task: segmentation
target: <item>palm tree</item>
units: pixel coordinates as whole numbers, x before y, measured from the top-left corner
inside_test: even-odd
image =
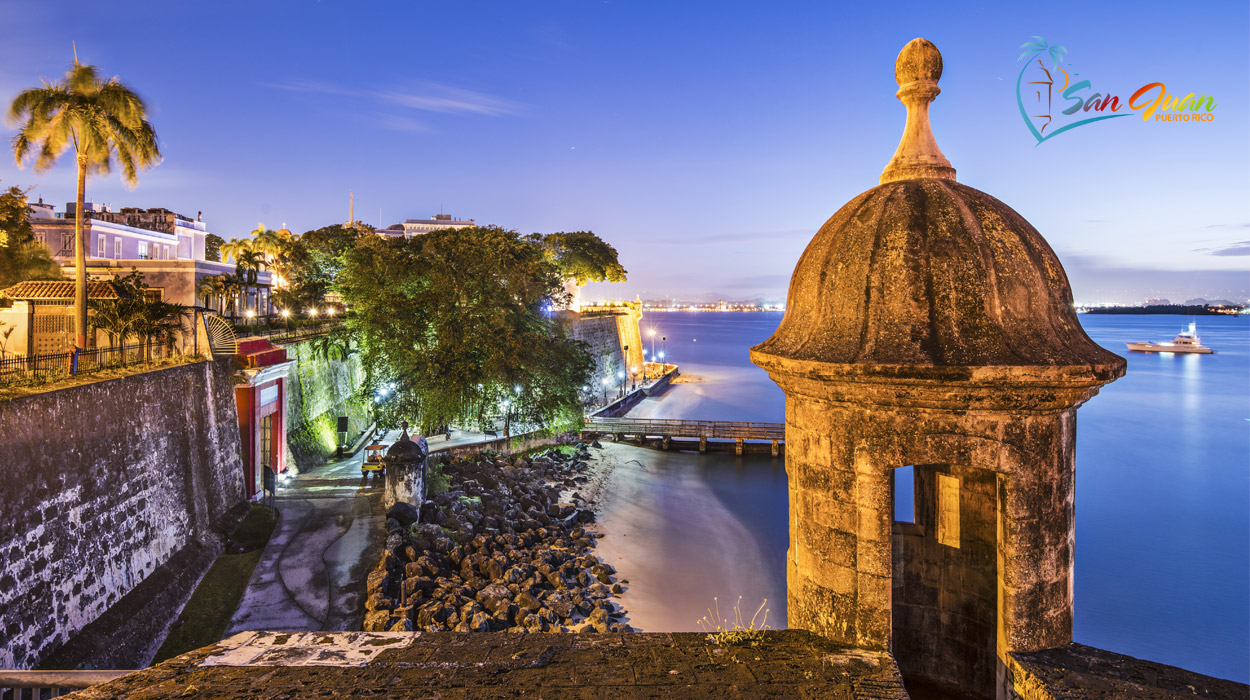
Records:
[[[243,279],[239,275],[231,273],[224,273],[218,276],[221,280],[223,287],[223,292],[226,297],[230,299],[231,309],[231,318],[237,317],[239,306],[239,297],[245,287]]]
[[[276,278],[274,283],[276,289],[280,280],[286,282],[289,272],[287,261],[290,247],[297,239],[284,229],[275,231],[266,229],[263,224],[258,224],[257,228],[250,233],[255,237],[254,247],[265,255],[266,265],[274,274]]]
[[[217,310],[219,313],[223,310],[221,300],[225,293],[225,287],[220,275],[209,275],[200,279],[197,286],[197,290],[204,300],[204,306],[208,307],[210,299],[217,300]]]
[[[121,364],[125,364],[125,340],[135,334],[136,327],[143,312],[144,302],[140,299],[124,298],[112,300],[94,300],[89,303],[91,311],[90,324],[93,329],[104,330],[108,336],[110,349],[120,345]]]
[[[1039,36],[1033,36],[1034,41],[1026,42],[1019,47],[1024,50],[1017,60],[1029,59],[1041,54],[1046,54],[1051,60],[1056,67],[1062,59],[1063,55],[1067,51],[1066,47],[1059,45],[1052,46],[1043,38]]]
[[[236,275],[242,279],[247,287],[258,290],[254,301],[254,307],[259,313],[258,272],[265,262],[263,253],[250,247],[235,254],[236,266]]]
[[[155,130],[147,120],[147,106],[141,98],[116,78],[103,79],[95,66],[79,64],[77,56],[63,79],[21,92],[11,103],[7,120],[19,131],[12,141],[16,162],[20,168],[32,156],[36,172],[48,171],[61,154],[72,148],[75,154],[77,170],[75,225],[75,316],[76,345],[80,350],[86,347],[87,319],[84,222],[85,183],[88,174],[108,174],[115,163],[121,167],[124,181],[132,188],[137,182],[137,170],[153,167],[161,158]]]
[[[151,343],[154,339],[168,344],[172,339],[175,333],[183,330],[182,320],[186,310],[184,306],[175,303],[162,301],[151,301],[143,304],[135,322],[135,333],[144,339],[144,361],[149,364],[151,360]]]

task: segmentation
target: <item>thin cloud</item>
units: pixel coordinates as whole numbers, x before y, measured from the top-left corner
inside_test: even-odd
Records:
[[[1250,256],[1250,240],[1236,242],[1229,245],[1212,248],[1202,248],[1194,249],[1194,252],[1199,252],[1214,256]]]
[[[648,245],[699,246],[734,243],[766,242],[796,238],[801,236],[810,237],[815,233],[810,229],[792,229],[769,232],[752,232],[729,234],[720,234],[699,237],[675,239],[671,238],[661,239],[652,239],[644,242]]]
[[[420,112],[447,114],[468,114],[494,117],[515,115],[523,112],[523,105],[475,91],[432,82],[424,84],[420,90],[401,91],[391,90],[352,89],[327,83],[298,81],[283,83],[260,83],[264,87],[291,92],[348,97],[374,102],[383,108],[398,108]],[[433,131],[430,126],[407,115],[399,114],[384,114],[376,121],[379,125],[396,130],[417,133]]]

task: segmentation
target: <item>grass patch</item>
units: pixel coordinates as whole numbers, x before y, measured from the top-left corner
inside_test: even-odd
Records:
[[[252,505],[246,517],[236,528],[230,538],[245,551],[235,554],[221,554],[202,579],[154,659],[154,664],[202,647],[220,641],[270,537],[277,521],[267,506]]]

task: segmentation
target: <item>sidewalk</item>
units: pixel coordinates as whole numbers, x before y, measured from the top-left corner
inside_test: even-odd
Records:
[[[281,517],[226,632],[227,637],[244,630],[310,630],[341,631],[361,629],[366,575],[379,556],[384,543],[384,513],[381,507],[382,478],[362,479],[360,468],[363,454],[308,469],[279,487],[275,501]],[[387,442],[399,436],[387,435]]]

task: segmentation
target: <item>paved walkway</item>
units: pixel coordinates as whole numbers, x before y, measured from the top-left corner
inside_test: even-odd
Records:
[[[226,637],[245,630],[340,631],[360,630],[363,619],[366,576],[379,557],[384,543],[383,479],[375,475],[366,479],[361,476],[362,451],[358,455],[307,469],[279,486],[275,504],[281,516],[226,631]],[[493,440],[495,436],[455,429],[451,441],[441,434],[427,439],[431,452]],[[399,438],[399,431],[394,431],[373,440],[389,445]]]
[[[384,513],[381,506],[383,480],[375,476],[362,480],[360,466],[363,454],[311,468],[279,486],[276,504],[281,517],[227,630],[226,637],[245,630],[315,630],[340,631],[361,629],[366,575],[379,556],[384,542]]]

